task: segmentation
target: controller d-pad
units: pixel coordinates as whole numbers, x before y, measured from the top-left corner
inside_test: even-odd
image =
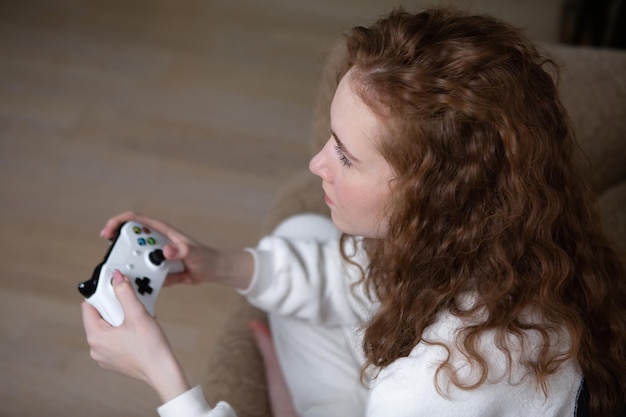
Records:
[[[145,277],[143,278],[137,278],[135,279],[135,283],[137,286],[137,291],[138,291],[140,295],[150,294],[153,292],[153,288],[150,285],[151,280],[149,278]]]

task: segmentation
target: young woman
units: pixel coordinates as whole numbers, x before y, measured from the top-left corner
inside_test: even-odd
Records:
[[[254,328],[267,364],[274,416],[562,416],[589,415],[599,417],[619,415],[626,402],[626,279],[623,265],[603,235],[593,197],[571,161],[575,139],[555,86],[556,69],[519,31],[492,18],[436,9],[413,15],[398,9],[368,28],[356,27],[347,36],[348,53],[331,108],[331,138],[309,165],[312,172],[321,177],[333,222],[312,215],[289,219],[255,248],[228,254],[204,246],[163,223],[128,212],[109,220],[101,235],[109,239],[124,220],[139,220],[167,235],[174,242],[164,250],[167,258],[184,260],[187,271],[168,279],[182,283],[219,282],[238,288],[254,304],[269,312],[271,335],[256,324]],[[164,403],[159,412],[163,415],[236,416],[229,404],[207,405],[198,387],[191,390],[156,321],[143,310],[126,279],[117,274],[115,289],[125,310],[125,322],[118,328],[110,328],[86,302],[83,306],[84,323],[93,358],[103,366],[143,380],[155,388]]]

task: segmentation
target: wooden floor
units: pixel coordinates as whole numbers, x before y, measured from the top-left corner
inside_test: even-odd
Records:
[[[316,82],[326,47],[349,26],[368,23],[397,2],[374,0],[136,0],[24,0],[0,2],[0,279],[0,416],[155,416],[156,396],[145,386],[99,368],[89,357],[82,327],[77,283],[88,278],[108,246],[97,235],[106,218],[128,208],[164,219],[202,241],[225,249],[255,244],[275,192],[290,173],[305,166],[309,158],[307,141]],[[237,295],[214,285],[201,288],[179,287],[165,290],[157,305],[158,316],[194,383],[205,373],[206,356]],[[551,41],[557,38],[558,0],[456,2],[475,10],[491,12],[527,28],[535,39]]]

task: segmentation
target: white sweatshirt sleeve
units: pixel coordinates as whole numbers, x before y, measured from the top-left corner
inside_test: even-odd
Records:
[[[200,386],[196,386],[164,404],[157,409],[160,417],[238,417],[230,405],[224,402],[219,402],[213,409],[207,402]]]
[[[352,325],[366,321],[375,307],[366,294],[363,285],[354,285],[362,278],[362,270],[366,265],[360,239],[354,244],[349,241],[346,250],[348,254],[357,253],[354,259],[361,267],[346,262],[341,255],[338,238],[321,243],[314,240],[287,239],[274,236],[267,236],[261,240],[256,249],[249,249],[255,258],[256,269],[251,284],[247,289],[240,291],[252,304],[266,311],[270,311],[281,315],[297,317],[317,324],[329,326],[338,325]]]

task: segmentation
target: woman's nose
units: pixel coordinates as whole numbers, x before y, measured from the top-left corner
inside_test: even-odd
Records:
[[[325,156],[325,151],[328,146],[324,146],[315,156],[313,156],[309,163],[309,170],[315,175],[319,176],[324,180],[328,182],[332,179],[331,175]]]

